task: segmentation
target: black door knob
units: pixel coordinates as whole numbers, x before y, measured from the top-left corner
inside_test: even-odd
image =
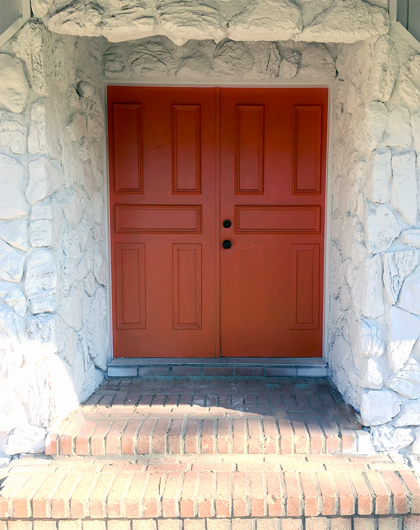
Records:
[[[222,222],[224,223],[222,223],[224,228],[230,228],[232,224],[230,220],[228,219],[227,219]]]
[[[231,241],[229,240],[224,240],[222,244],[223,248],[226,249],[230,249],[232,245]]]

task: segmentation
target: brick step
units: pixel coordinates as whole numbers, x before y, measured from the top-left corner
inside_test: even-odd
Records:
[[[112,455],[199,455],[218,454],[222,455],[235,454],[239,455],[322,454],[365,454],[371,450],[369,433],[355,429],[348,423],[341,423],[326,419],[301,421],[256,417],[242,418],[197,418],[193,416],[177,418],[157,417],[122,419],[86,419],[82,420],[79,416],[60,426],[58,430],[52,432],[46,450],[47,455],[66,455],[89,456]]]
[[[340,395],[327,379],[301,379],[279,378],[269,383],[253,378],[238,382],[231,378],[218,381],[187,383],[179,381],[127,379],[107,379],[74,415],[57,427],[50,435],[46,451],[50,455],[71,455],[84,456],[168,454],[178,455],[211,454],[332,454],[347,453],[364,454],[372,452],[369,432],[363,431],[353,408],[345,404]]]
[[[211,359],[189,358],[170,359],[156,358],[115,358],[108,363],[107,372],[108,377],[174,378],[214,379],[232,377],[243,379],[250,377],[328,377],[330,373],[328,366],[324,360],[319,358],[221,358]]]
[[[10,524],[15,520],[30,521],[30,525],[43,521],[55,524],[66,521],[83,522],[89,530],[104,529],[106,524],[110,530],[144,530],[146,521],[152,519],[172,521],[171,530],[177,528],[180,520],[187,530],[202,528],[186,521],[214,520],[234,522],[253,520],[257,527],[266,530],[272,528],[258,522],[261,518],[272,522],[274,530],[279,530],[279,523],[294,521],[295,526],[281,526],[282,530],[301,528],[314,518],[326,525],[312,527],[333,529],[332,522],[354,521],[362,518],[366,523],[382,520],[393,524],[382,528],[401,529],[404,516],[420,514],[420,485],[412,469],[402,460],[383,455],[378,457],[278,457],[271,462],[260,458],[248,458],[241,463],[221,459],[203,462],[199,459],[186,458],[175,461],[170,459],[139,459],[135,461],[93,461],[69,459],[58,461],[45,458],[14,460],[3,474],[0,495],[0,522],[7,520],[10,530],[29,528]],[[102,521],[101,527],[89,526],[87,521]],[[353,527],[374,530],[376,526]],[[420,519],[411,517],[406,520],[413,523]],[[120,521],[123,526],[112,524],[111,520]],[[337,529],[354,528],[349,526],[336,526]]]

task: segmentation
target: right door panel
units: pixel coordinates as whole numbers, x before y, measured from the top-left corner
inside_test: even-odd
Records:
[[[326,158],[328,90],[323,88],[252,89],[221,88],[221,220],[232,220],[230,228],[220,227],[221,241],[228,240],[232,242],[231,248],[221,248],[221,356],[256,357],[322,357],[322,315]]]

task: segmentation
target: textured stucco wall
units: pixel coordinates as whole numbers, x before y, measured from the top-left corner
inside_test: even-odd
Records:
[[[44,437],[49,427],[64,417],[94,390],[102,379],[109,353],[107,328],[106,299],[107,268],[105,263],[104,190],[103,158],[104,140],[104,117],[100,82],[102,58],[101,49],[97,41],[52,35],[41,23],[30,21],[0,52],[0,230],[0,430],[1,450],[11,454],[43,448]]]

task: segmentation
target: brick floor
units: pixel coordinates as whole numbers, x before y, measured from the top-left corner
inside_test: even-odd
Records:
[[[106,380],[78,411],[59,426],[51,435],[46,455],[25,456],[14,460],[0,473],[0,530],[420,530],[420,483],[412,468],[402,455],[362,455],[369,446],[368,432],[362,430],[355,411],[345,404],[336,389],[325,379],[257,378],[208,379],[208,381],[119,379]]]
[[[206,381],[201,380],[175,379],[163,381],[158,379],[113,379],[105,381],[80,409],[74,417],[60,425],[51,435],[46,454],[87,456],[108,455],[177,454],[318,454],[363,453],[367,433],[361,430],[358,418],[351,407],[345,404],[337,390],[325,379],[298,379],[271,377],[228,378],[224,380],[210,378]]]

